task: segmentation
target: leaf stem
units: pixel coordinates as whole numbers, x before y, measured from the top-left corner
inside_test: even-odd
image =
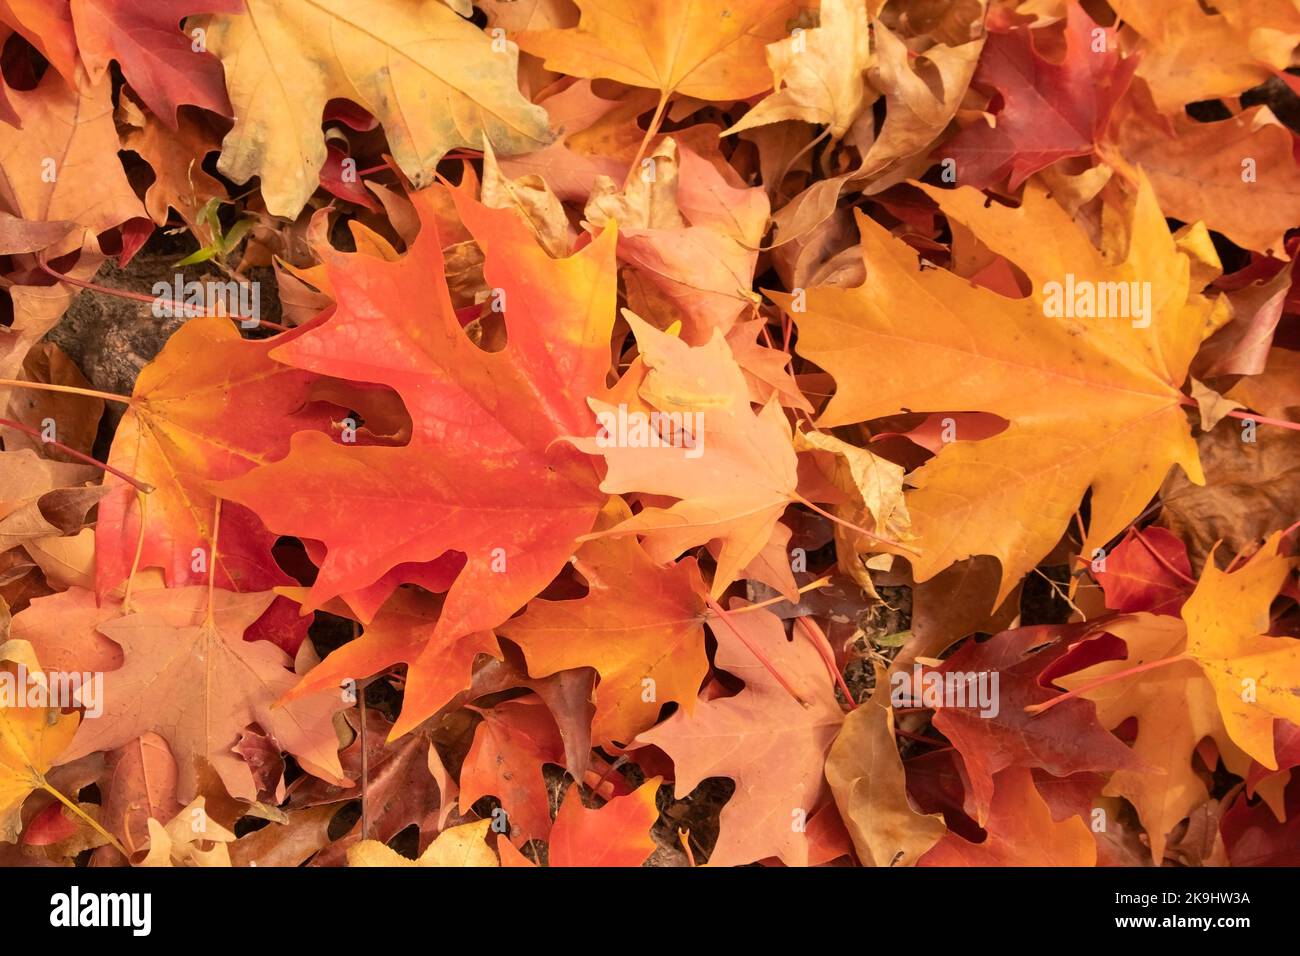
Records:
[[[732,609],[729,613],[733,615],[745,613],[788,601],[786,597],[782,595],[777,596],[754,604],[750,604],[740,608]],[[802,594],[812,590],[816,590],[829,585],[831,579],[831,575],[826,575],[799,588],[797,593]]]
[[[1087,538],[1087,533],[1080,511],[1076,508],[1074,515],[1077,529],[1080,535],[1080,545],[1081,549]]]
[[[1226,417],[1231,417],[1240,420],[1246,420],[1275,426],[1297,431],[1300,431],[1300,422],[1297,422],[1260,415],[1252,412],[1234,409],[1226,412]],[[1180,396],[1181,404],[1187,407],[1199,408],[1198,402],[1187,396]]]
[[[214,503],[214,517],[210,548],[211,552],[208,570],[208,597],[206,623],[215,629],[215,582],[218,565],[218,545],[222,498],[216,497]]]
[[[135,578],[138,572],[144,544],[146,529],[146,519],[148,499],[143,493],[137,492],[137,505],[139,512],[139,528],[135,551],[125,587],[121,609],[123,615],[131,613],[131,599]]]
[[[50,784],[42,776],[39,778],[41,787],[47,792],[61,802],[68,810],[102,836],[119,852],[130,862],[130,855],[120,842],[97,821],[80,808],[75,802],[71,800]]]
[[[593,794],[602,799],[606,799],[601,795],[600,790],[619,768],[629,762],[626,754],[622,754],[608,764],[597,780],[589,788]],[[611,784],[612,794],[617,795],[617,789]],[[580,781],[575,780],[575,785],[581,785]]]
[[[913,556],[921,556],[919,551],[901,543],[874,533],[860,526],[841,518],[822,508],[799,494],[792,494],[792,500],[802,504],[835,523],[857,532],[871,539],[902,551]]]
[[[779,175],[774,178],[773,183],[776,192],[780,195],[784,195],[782,184],[786,176],[790,173],[794,166],[801,158],[818,145],[831,133],[829,124],[815,137],[793,155],[787,162]]]
[[[154,491],[153,487],[114,467],[98,460],[58,441],[45,439],[40,431],[13,420],[0,417],[0,426],[11,428],[58,449],[73,458],[111,474],[132,485],[144,494]]]
[[[749,639],[732,621],[728,612],[721,607],[712,597],[706,597],[706,602],[709,607],[750,651],[781,686],[801,707],[808,708],[808,705],[762,650]]]
[[[795,623],[813,643],[836,684],[845,698],[850,711],[857,709],[857,703],[840,670],[836,665],[833,650],[826,635],[816,623],[809,618],[801,616],[795,619]]]
[[[1038,704],[1026,706],[1023,710],[1032,715],[1038,715],[1065,701],[1075,698],[1096,688],[1124,678],[1173,664],[1193,659],[1185,652],[1175,656],[1161,659],[1112,673],[1089,682],[1073,690]]]
[[[1226,416],[1242,420],[1247,420],[1293,430],[1300,431],[1300,422],[1296,422],[1259,415],[1254,413],[1237,410],[1230,410]]]
[[[689,828],[678,828],[678,837],[684,851],[687,861],[688,867],[696,867],[696,863],[693,852],[690,846],[690,833]]]
[[[361,824],[362,840],[369,839],[369,818],[368,795],[369,761],[367,742],[365,695],[369,680],[358,688],[359,737],[361,750]],[[352,621],[353,640],[360,638],[360,627],[357,621]]]
[[[642,161],[654,136],[658,133],[666,107],[671,95],[671,90],[662,91],[653,116],[641,142],[635,157],[629,169],[625,182],[625,186],[634,176]]]
[[[1146,541],[1140,530],[1134,536],[1158,563],[1186,583],[1194,587],[1198,583],[1195,579],[1184,573],[1171,563],[1163,556],[1147,541]]]
[[[1242,549],[1237,552],[1224,570],[1224,574],[1231,574],[1236,570],[1238,565],[1242,560],[1245,554],[1245,549],[1247,545],[1243,544]]]
[[[173,314],[190,318],[209,317],[227,318],[242,322],[251,320],[258,322],[259,327],[281,332],[291,331],[288,326],[237,314],[215,315],[195,306],[144,294],[105,286],[72,277],[54,270],[46,263],[38,259],[38,265],[45,272],[60,281],[85,290],[116,297],[153,305],[158,304],[166,305]]]
[[[129,405],[132,403],[132,399],[128,397],[106,392],[72,386],[59,385],[52,383],[32,382],[20,380],[0,378],[0,387],[12,387],[54,392],[77,395]]]

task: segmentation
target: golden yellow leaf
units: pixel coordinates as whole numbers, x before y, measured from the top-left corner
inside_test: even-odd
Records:
[[[21,827],[20,811],[23,803],[33,790],[45,788],[45,774],[70,743],[79,723],[78,714],[61,714],[57,709],[23,706],[16,699],[13,705],[0,705],[0,839],[15,842]],[[7,666],[3,669],[9,680],[17,681],[17,667]],[[19,685],[15,689],[21,693],[26,689]],[[35,675],[28,671],[29,678]]]
[[[673,92],[708,100],[743,99],[769,89],[772,77],[764,64],[764,46],[787,34],[787,24],[797,8],[791,0],[575,0],[582,13],[578,28],[524,33],[518,39],[524,51],[543,57],[547,69],[583,77],[607,77],[629,85],[659,90],[664,99]]]
[[[219,169],[238,183],[260,175],[266,207],[274,215],[295,217],[317,187],[327,150],[321,128],[322,112],[329,98],[348,98],[370,111],[382,123],[395,160],[416,187],[430,184],[437,161],[454,146],[480,148],[485,134],[499,153],[520,153],[540,148],[551,140],[545,110],[529,103],[516,88],[517,48],[503,38],[495,41],[438,0],[376,0],[360,5],[344,0],[248,0],[246,13],[197,18],[190,24],[206,30],[208,48],[222,59],[237,123],[224,140]]]
[[[485,820],[455,826],[441,832],[417,860],[407,859],[377,840],[361,841],[347,851],[347,859],[349,867],[494,867],[499,865],[496,856],[485,841],[491,821]]]
[[[773,75],[775,91],[760,102],[738,122],[727,130],[726,134],[786,120],[796,120],[828,126],[832,139],[840,139],[874,97],[866,82],[866,72],[871,60],[869,21],[865,5],[851,0],[822,0],[819,27],[801,31],[767,47],[767,61]]]
[[[1091,519],[1083,554],[1110,540],[1145,507],[1174,463],[1194,481],[1203,482],[1180,391],[1196,348],[1227,316],[1226,305],[1200,295],[1189,257],[1175,246],[1150,185],[1142,181],[1127,230],[1113,230],[1101,251],[1039,187],[1029,186],[1019,209],[989,203],[979,191],[924,188],[952,219],[969,227],[982,242],[1023,269],[1034,288],[1029,298],[1010,299],[942,270],[919,263],[915,252],[874,221],[859,216],[868,280],[857,289],[810,288],[805,311],[791,311],[800,329],[799,352],[835,376],[838,389],[818,422],[830,427],[903,412],[982,411],[1008,419],[1008,429],[981,440],[963,441],[961,434],[908,479],[916,488],[907,499],[921,557],[912,559],[916,581],[925,581],[954,562],[978,553],[996,555],[1004,568],[998,603],[1058,540],[1091,487]],[[791,310],[791,295],[772,296]],[[1083,291],[1093,295],[1090,316]]]

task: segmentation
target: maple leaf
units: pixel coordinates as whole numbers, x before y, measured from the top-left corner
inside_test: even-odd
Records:
[[[285,697],[286,701],[297,700],[379,672],[398,663],[408,663],[403,715],[391,729],[390,739],[396,739],[446,704],[457,692],[469,685],[472,666],[479,654],[500,657],[500,647],[490,630],[448,637],[442,626],[446,607],[439,598],[406,588],[393,593],[363,630],[360,638],[340,647],[306,675]],[[307,600],[307,592],[282,588],[281,593],[300,601]],[[349,609],[330,603],[324,608],[346,615]]]
[[[599,488],[614,495],[636,492],[679,499],[667,508],[649,506],[602,534],[643,534],[650,559],[662,565],[690,548],[717,539],[723,541],[710,593],[717,599],[767,543],[782,512],[796,498],[797,473],[790,428],[776,400],[770,400],[757,415],[751,409],[745,379],[718,329],[706,344],[695,348],[626,312],[644,361],[619,382],[618,398],[630,394],[637,406],[621,408],[595,397],[589,401],[603,427],[599,436],[571,438],[577,448],[603,457],[609,469]],[[656,440],[626,437],[637,427],[677,430],[675,434],[656,435]],[[655,410],[665,417],[651,418]]]
[[[614,178],[623,174],[643,134],[634,124],[636,116],[654,105],[654,95],[644,90],[632,90],[620,98],[609,99],[595,94],[592,80],[581,80],[545,99],[545,105],[558,138],[545,148],[511,157],[499,156],[502,173],[510,176],[539,175],[563,202],[585,202],[591,193],[596,177],[603,174]],[[622,138],[629,139],[622,158],[611,154],[612,141],[621,143]]]
[[[1274,270],[1273,260],[1263,259],[1258,273],[1248,267],[1246,276],[1219,279],[1219,286],[1225,287],[1234,312],[1234,319],[1207,343],[1196,363],[1202,379],[1230,375],[1256,376],[1256,379],[1244,378],[1237,384],[1249,387],[1258,380],[1265,404],[1270,404],[1269,395],[1278,390],[1274,380],[1281,369],[1274,365],[1270,373],[1270,360],[1279,357],[1272,346],[1284,313],[1296,311],[1298,290],[1293,283],[1295,265]],[[1231,390],[1227,390],[1218,402],[1232,408]],[[1298,235],[1290,245],[1294,248],[1300,240]],[[1284,412],[1272,417],[1287,417]],[[1194,392],[1199,405],[1202,398]]]
[[[1106,126],[1115,103],[1123,96],[1137,64],[1137,57],[1120,57],[1115,29],[1100,29],[1078,3],[1069,3],[1065,32],[1066,54],[1060,65],[1044,58],[1036,49],[1032,30],[1026,27],[989,35],[972,83],[999,93],[1004,104],[989,121],[980,120],[965,128],[944,147],[940,155],[955,160],[959,182],[979,188],[993,185],[1010,176],[1010,188],[1016,191],[1031,174],[1067,157],[1089,155]]]
[[[63,714],[40,707],[6,705],[0,708],[0,839],[11,843],[15,841],[22,826],[20,814],[23,803],[34,789],[50,789],[44,777],[53,764],[69,747],[80,721],[76,714]],[[17,680],[13,665],[6,665],[4,672],[10,681]],[[26,693],[26,687],[20,687],[20,693]]]
[[[498,631],[519,645],[527,660],[530,674],[539,677],[582,666],[592,666],[600,675],[592,733],[600,744],[629,743],[640,731],[650,729],[664,704],[673,701],[690,714],[709,666],[704,646],[705,586],[693,558],[665,567],[656,565],[632,536],[614,539],[598,539],[585,543],[573,562],[588,580],[588,595],[573,601],[533,600],[523,614],[503,624]],[[607,525],[629,518],[631,513],[619,498],[601,515]]]
[[[634,86],[659,90],[662,104],[673,93],[709,100],[743,99],[770,88],[772,80],[764,65],[764,46],[784,36],[797,5],[789,0],[695,0],[687,5],[664,0],[574,0],[582,13],[577,28],[525,32],[518,38],[522,50],[544,58],[547,69],[582,77],[604,77]]]
[[[976,36],[953,46],[941,42],[929,48],[922,59],[880,20],[871,21],[875,61],[868,73],[872,85],[884,93],[887,109],[881,132],[867,144],[859,168],[816,181],[774,213],[775,245],[791,242],[811,233],[834,215],[842,189],[851,184],[864,183],[866,192],[875,193],[921,172],[929,166],[928,151],[956,115],[979,60],[985,41],[980,28]]]
[[[108,782],[99,819],[112,830],[129,851],[149,844],[149,819],[171,819],[180,813],[182,806],[176,799],[177,767],[165,740],[152,731],[110,752],[107,758],[104,775]]]
[[[371,840],[360,842],[348,851],[347,862],[350,867],[494,867],[498,865],[497,858],[485,841],[491,820],[483,820],[449,828],[440,833],[419,858],[413,861],[402,856],[378,841]]]
[[[532,173],[512,182],[502,172],[489,141],[484,140],[483,179],[480,191],[480,202],[491,208],[511,208],[527,223],[540,244],[556,259],[572,254],[574,241],[573,230],[561,203],[541,176]]]
[[[314,856],[330,843],[330,826],[338,808],[325,806],[303,810],[287,811],[285,822],[277,822],[239,838],[230,848],[232,865],[238,867],[246,866],[291,868],[300,866],[311,858],[314,866],[318,858]]]
[[[909,799],[904,768],[895,737],[894,715],[889,702],[889,680],[883,667],[876,666],[875,690],[870,699],[849,713],[826,756],[825,775],[859,859],[867,866],[911,865],[945,836],[945,828],[939,816],[918,811]]]
[[[548,863],[554,867],[640,867],[657,848],[648,832],[657,818],[656,795],[662,779],[656,777],[648,780],[632,793],[615,797],[596,810],[584,807],[577,785],[570,787],[557,813],[549,844]]]
[[[448,773],[438,752],[435,739],[437,728],[427,723],[393,743],[386,739],[392,724],[373,709],[364,710],[365,730],[363,734],[360,714],[344,714],[355,735],[350,745],[338,752],[343,773],[355,782],[345,790],[320,778],[306,780],[289,795],[290,815],[326,808],[332,818],[342,802],[361,799],[364,780],[368,811],[365,830],[370,839],[388,842],[413,823],[419,832],[417,848],[423,851],[446,824],[457,804],[457,780]],[[312,860],[312,866],[336,866],[346,861],[347,851],[363,839],[361,819],[348,832],[328,843]],[[366,743],[363,757],[363,735]]]
[[[99,499],[100,489],[84,486],[94,478],[93,470],[83,465],[49,461],[30,448],[0,452],[0,542],[0,553],[51,534],[71,534],[81,529],[88,509]]]
[[[1300,764],[1300,727],[1287,721],[1279,721],[1274,726],[1274,745],[1277,769],[1273,770],[1257,763],[1252,766],[1246,778],[1245,792],[1249,797],[1260,796],[1278,817],[1285,815],[1286,790],[1291,778],[1291,769]]]
[[[765,327],[759,317],[737,322],[727,335],[727,342],[750,387],[751,403],[763,405],[775,394],[785,407],[794,408],[809,414],[813,411],[812,406],[800,390],[798,384],[788,368],[790,360],[789,353],[760,343],[759,339],[764,337]]]
[[[1300,415],[1294,414],[1300,407],[1300,352],[1281,348],[1271,348],[1267,353],[1265,365],[1261,373],[1243,377],[1226,393],[1226,397],[1239,401],[1247,407],[1272,417],[1298,419]]]
[[[77,43],[72,16],[68,0],[0,0],[0,22],[5,23],[35,47],[69,84],[75,83],[77,68]]]
[[[843,0],[824,0],[819,9],[820,17],[817,28],[803,31],[768,46],[766,55],[776,91],[765,98],[722,135],[728,135],[758,126],[789,120],[797,120],[827,126],[833,139],[840,139],[861,113],[872,97],[863,77],[871,60],[869,22],[865,5]]]
[[[1219,572],[1211,559],[1180,613],[1188,629],[1187,649],[1213,687],[1228,736],[1239,747],[1270,770],[1278,767],[1273,748],[1273,729],[1275,718],[1300,723],[1300,640],[1266,636],[1271,624],[1269,613],[1271,600],[1291,573],[1292,562],[1277,553],[1281,535],[1273,535],[1250,561],[1233,574]]]
[[[331,715],[347,704],[340,696],[322,695],[278,709],[271,706],[296,683],[285,653],[265,641],[245,642],[244,631],[263,613],[274,598],[272,593],[240,594],[215,589],[207,611],[208,588],[191,587],[146,591],[133,597],[134,612],[97,625],[100,633],[122,649],[123,666],[104,675],[103,715],[84,721],[62,759],[69,761],[94,752],[119,747],[150,731],[166,740],[178,767],[177,797],[188,802],[196,796],[202,767],[210,764],[234,797],[252,801],[258,793],[249,766],[231,751],[243,729],[254,722],[319,775],[342,781]],[[189,700],[185,688],[199,689],[199,701]]]
[[[1297,0],[1111,0],[821,0],[479,0],[160,0],[0,0],[0,642],[0,667],[105,675],[102,701],[83,690],[61,709],[0,708],[0,837],[0,865],[434,866],[853,865],[1220,865],[1288,862],[1300,762],[1295,558],[1297,219],[1292,67],[1300,39]],[[156,279],[193,267],[218,269],[242,291],[276,280],[259,332],[217,316],[159,323]],[[1069,565],[1071,624],[1017,626],[1050,614],[1024,574]],[[790,290],[772,310],[754,285],[768,271]],[[184,232],[199,246],[173,267],[163,235]],[[490,802],[508,832],[474,813]]]
[[[103,78],[96,84],[79,72],[76,84],[71,87],[49,72],[33,90],[8,90],[13,107],[23,124],[21,131],[0,123],[0,208],[29,222],[74,222],[95,234],[104,233],[132,218],[143,217],[144,211],[116,157],[119,145],[113,119],[111,79]],[[81,246],[83,237],[75,230],[44,250],[48,258],[56,258]]]
[[[145,207],[156,225],[166,225],[169,209],[175,209],[193,230],[205,228],[199,221],[201,210],[213,197],[225,197],[225,189],[221,182],[208,174],[194,160],[220,148],[214,127],[188,113],[180,115],[175,129],[170,128],[152,114],[142,110],[129,98],[121,97],[116,120],[125,128],[121,140],[122,148],[134,151],[152,167],[155,177],[145,194]]]
[[[1138,771],[1141,764],[1124,745],[1098,724],[1094,708],[1088,701],[1074,700],[1034,718],[1025,709],[1057,695],[1040,681],[1039,675],[1067,652],[1068,635],[1053,635],[1051,626],[1038,626],[1006,631],[984,642],[967,642],[932,672],[962,681],[967,689],[962,707],[945,699],[935,711],[933,726],[947,737],[960,754],[967,774],[977,823],[982,821],[995,799],[995,776],[1008,767],[1040,768],[1057,777],[1092,771],[1108,772],[1117,768]],[[977,690],[981,680],[992,690],[988,700],[979,701]],[[920,688],[913,684],[913,697],[920,697]]]
[[[822,772],[827,752],[844,719],[821,653],[805,635],[788,641],[781,620],[763,608],[738,614],[734,606],[726,624],[712,619],[709,626],[718,642],[715,664],[746,682],[737,696],[697,701],[693,715],[680,711],[636,739],[663,749],[674,761],[676,793],[679,799],[693,791],[705,777],[724,776],[735,780],[736,791],[721,812],[719,839],[708,862],[710,866],[738,865],[775,856],[788,866],[807,865],[809,841],[805,830],[792,826],[799,813],[810,819],[830,795]],[[756,646],[807,706],[795,700],[749,647]]]
[[[840,567],[870,594],[875,590],[867,568],[882,568],[880,556],[870,557],[880,551],[880,535],[853,529],[877,528],[888,540],[900,542],[911,538],[910,521],[904,497],[904,468],[824,432],[796,432],[795,444],[796,450],[812,453],[818,469],[841,498],[835,503],[843,521],[834,528]],[[813,499],[827,500],[827,495],[809,491]],[[892,564],[890,555],[884,555],[883,569]]]
[[[487,14],[489,26],[500,26],[511,34],[534,27],[559,28],[576,25],[578,17],[577,10],[565,0],[484,0],[478,6]]]
[[[31,600],[27,608],[13,618],[10,629],[12,639],[29,642],[50,670],[67,672],[80,671],[101,672],[121,667],[123,660],[120,648],[97,631],[99,625],[121,616],[121,605],[108,599],[101,607],[92,590],[74,587],[62,592],[41,596]]]
[[[224,141],[218,169],[238,183],[260,175],[266,208],[275,216],[295,217],[317,187],[327,152],[320,119],[329,98],[345,98],[365,108],[382,123],[396,162],[415,187],[429,185],[440,158],[453,146],[479,148],[485,135],[499,153],[519,153],[542,147],[550,140],[545,111],[522,98],[516,83],[518,48],[505,40],[499,53],[487,35],[440,3],[386,4],[362,11],[346,0],[246,0],[247,13],[194,18],[189,24],[206,30],[208,49],[221,59],[237,122]]]
[[[1222,0],[1207,8],[1174,0],[1117,0],[1111,5],[1120,19],[1142,37],[1142,61],[1137,73],[1148,81],[1160,110],[1170,115],[1188,103],[1233,96],[1269,78],[1272,72],[1290,66],[1291,55],[1300,39],[1300,13],[1289,0]]]
[[[235,841],[235,834],[211,819],[206,810],[205,797],[196,797],[189,805],[183,808],[165,825],[152,816],[148,821],[149,839],[149,852],[138,865],[145,867],[231,867],[228,845]],[[194,825],[197,818],[203,820],[203,827],[197,830]]]
[[[25,357],[55,325],[73,300],[75,288],[70,281],[46,285],[36,255],[23,255],[15,258],[32,262],[30,270],[15,277],[4,277],[3,282],[13,309],[13,322],[0,333],[0,376],[14,376],[22,367]],[[81,233],[85,236],[74,266],[64,268],[61,274],[82,283],[93,276],[104,260],[97,240],[71,222],[40,223],[13,219],[0,211],[0,223],[8,222],[17,224],[15,231],[21,238],[21,252],[43,254],[40,250],[59,245],[64,236]],[[4,163],[0,159],[0,172]]]
[[[1031,182],[1019,209],[991,205],[974,189],[944,191],[922,186],[950,216],[1026,271],[1034,291],[1025,299],[1006,298],[939,269],[918,267],[913,251],[871,220],[858,216],[869,280],[858,289],[808,289],[806,312],[792,312],[800,328],[799,352],[834,374],[839,387],[818,422],[825,427],[906,411],[976,409],[1008,419],[1008,429],[979,441],[955,441],[909,477],[916,489],[907,499],[920,556],[912,559],[916,581],[926,580],[955,561],[977,553],[997,556],[1004,570],[997,604],[1058,540],[1087,490],[1092,488],[1090,524],[1083,550],[1087,554],[1119,533],[1153,497],[1170,466],[1177,463],[1196,483],[1204,483],[1199,461],[1181,404],[1186,372],[1199,343],[1226,318],[1226,307],[1195,292],[1191,261],[1170,236],[1149,184],[1141,182],[1123,253],[1112,242],[1103,255],[1042,190]],[[1073,318],[1073,307],[1057,316],[1049,297],[1063,298],[1065,282],[1079,289],[1134,282],[1151,293],[1144,317]],[[879,353],[895,356],[866,379],[857,371]],[[788,310],[790,296],[773,295]],[[926,302],[921,312],[903,303]]]
[[[175,129],[179,106],[188,103],[228,116],[231,112],[218,61],[209,54],[193,50],[193,41],[176,27],[188,14],[211,13],[240,13],[244,7],[243,0],[162,0],[143,6],[130,0],[71,0],[71,13],[79,54],[93,82],[101,80],[111,60],[117,60],[128,83],[155,115]]]
[[[483,719],[476,729],[473,742],[462,766],[459,783],[461,804],[467,808],[487,794],[497,795],[506,814],[512,837],[521,844],[533,839],[547,839],[551,828],[548,788],[541,769],[544,763],[563,764],[564,749],[555,721],[540,698],[530,697],[501,702],[492,708],[473,708]]]
[[[1194,568],[1202,567],[1218,541],[1232,551],[1244,551],[1279,527],[1294,521],[1300,504],[1300,435],[1295,430],[1271,429],[1259,436],[1251,435],[1247,424],[1230,421],[1199,437],[1197,444],[1207,482],[1196,486],[1178,473],[1171,474],[1161,488],[1162,523],[1185,541]]]
[[[1136,179],[1139,169],[1148,176],[1167,215],[1186,221],[1200,221],[1245,248],[1278,253],[1284,249],[1284,235],[1300,217],[1300,168],[1292,154],[1292,133],[1264,106],[1215,122],[1197,122],[1184,115],[1165,117],[1159,113],[1146,90],[1135,89],[1118,107],[1105,142],[1099,145],[1099,154],[1126,177]]]
[[[704,343],[716,328],[727,334],[740,316],[753,308],[758,299],[751,290],[758,245],[767,221],[768,203],[761,189],[739,189],[730,184],[708,162],[683,149],[679,168],[677,143],[666,137],[646,161],[654,164],[655,174],[650,182],[639,176],[622,192],[610,177],[598,175],[584,211],[590,229],[617,221],[619,258],[634,268],[623,276],[632,310],[645,309],[657,326],[666,327],[679,320],[684,324],[683,337],[692,344]]]
[[[1036,787],[1030,772],[1027,768],[1011,768],[998,773],[984,841],[973,844],[951,832],[917,862],[921,866],[1094,866],[1097,859],[1097,846],[1086,824],[1079,817],[1056,820]]]
[[[1274,721],[1300,719],[1295,687],[1300,685],[1300,642],[1293,638],[1267,636],[1270,604],[1290,572],[1292,562],[1277,554],[1278,534],[1253,558],[1236,572],[1225,573],[1208,563],[1195,590],[1182,607],[1180,619],[1143,613],[1099,626],[1125,643],[1123,656],[1053,679],[1057,684],[1096,702],[1100,724],[1114,728],[1131,717],[1138,718],[1134,753],[1160,773],[1120,770],[1111,777],[1105,793],[1123,796],[1133,803],[1150,837],[1153,860],[1162,860],[1167,833],[1209,794],[1193,767],[1191,754],[1204,737],[1212,737],[1229,768],[1245,773],[1247,755],[1269,769],[1277,767],[1273,746]]]
[[[254,509],[272,531],[320,541],[327,551],[309,598],[311,606],[369,587],[400,564],[431,562],[451,550],[465,555],[429,642],[434,650],[501,623],[547,584],[571,557],[575,540],[590,529],[604,500],[589,462],[554,439],[595,430],[585,396],[603,391],[614,312],[614,233],[611,229],[569,259],[552,260],[510,210],[489,210],[454,191],[457,207],[485,251],[487,277],[504,296],[508,342],[501,351],[487,352],[469,340],[452,308],[443,276],[443,261],[428,194],[413,196],[423,227],[406,256],[394,262],[321,250],[338,303],[337,311],[270,355],[275,360],[320,373],[391,385],[401,395],[414,424],[409,445],[348,447],[319,432],[295,433],[288,457],[216,486],[221,495]],[[408,674],[410,690],[394,734],[407,731],[444,704],[418,689],[426,676],[417,662]],[[395,582],[353,607],[369,621]],[[429,276],[436,282],[428,313],[409,309],[409,303],[428,301]],[[296,488],[292,497],[279,492],[286,480]]]
[[[5,465],[0,471],[0,518],[8,516],[55,490],[79,488],[90,483],[95,478],[95,469],[82,463],[62,461],[42,456],[38,450],[30,447],[24,448],[15,440],[12,447],[0,452],[0,461]],[[5,436],[6,445],[12,440]]]
[[[1130,529],[1121,543],[1102,559],[1092,573],[1104,592],[1107,607],[1118,612],[1148,611],[1154,614],[1178,614],[1191,589],[1191,568],[1186,549],[1179,538],[1167,529],[1153,527],[1145,529]]]
[[[66,387],[89,390],[90,384],[70,356],[56,344],[47,341],[31,349],[24,358],[20,378],[26,381],[57,386],[61,390],[25,389],[10,393],[8,414],[23,424],[40,431],[47,424],[46,419],[52,418],[57,422],[60,444],[70,449],[65,451],[37,437],[9,430],[4,433],[5,447],[11,451],[29,448],[41,451],[46,459],[63,462],[83,461],[75,453],[90,454],[93,450],[105,405],[100,398],[62,391]]]
[[[96,538],[97,587],[101,595],[125,580],[134,568],[161,567],[169,585],[206,583],[215,504],[209,483],[238,476],[260,464],[285,456],[295,429],[328,430],[330,418],[324,412],[303,411],[314,375],[273,362],[268,355],[285,340],[245,341],[229,318],[209,317],[188,320],[137,379],[130,405],[114,436],[108,463],[154,487],[148,495],[139,495],[135,487],[111,474],[104,481],[110,493],[101,505]],[[277,568],[269,552],[274,539],[245,509],[225,507],[222,513],[222,538],[217,560],[217,586],[242,590],[261,590],[293,581]],[[195,548],[202,550],[206,560],[196,563]]]
[[[498,660],[485,659],[475,668],[471,687],[465,693],[471,700],[520,689],[532,690],[545,703],[556,723],[564,748],[564,766],[575,779],[585,779],[591,759],[592,720],[595,710],[592,690],[596,677],[594,670],[584,667],[563,671],[541,678],[528,678],[522,655],[508,642],[502,646],[502,657]]]
[[[1240,795],[1222,819],[1221,830],[1231,864],[1238,867],[1293,866],[1300,864],[1300,844],[1297,840],[1297,829],[1300,825],[1300,783],[1292,783],[1286,790],[1285,811],[1280,817],[1262,803],[1251,806],[1244,795]]]

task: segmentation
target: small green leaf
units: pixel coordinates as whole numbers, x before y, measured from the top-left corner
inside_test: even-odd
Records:
[[[879,637],[872,638],[872,643],[879,647],[902,647],[912,636],[912,632],[908,630],[897,632]]]
[[[221,198],[214,196],[207,201],[199,211],[196,218],[200,222],[208,224],[213,231],[219,234],[221,230],[219,219],[217,213],[222,202]]]
[[[213,244],[200,249],[176,263],[176,267],[182,267],[208,261],[215,257],[219,251]]]
[[[251,219],[241,219],[234,224],[229,232],[222,238],[223,252],[227,252],[233,250],[252,227],[255,221]]]

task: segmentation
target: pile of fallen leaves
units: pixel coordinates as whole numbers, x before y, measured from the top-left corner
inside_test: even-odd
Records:
[[[1300,495],[1300,219],[1298,5],[1279,0],[661,0],[6,0],[0,3],[0,436],[0,862],[12,865],[1103,865],[1300,863],[1300,613],[1295,572]],[[127,397],[106,389],[48,338],[76,298],[129,297],[141,323],[176,319]],[[148,294],[112,284],[141,249],[163,263]]]

